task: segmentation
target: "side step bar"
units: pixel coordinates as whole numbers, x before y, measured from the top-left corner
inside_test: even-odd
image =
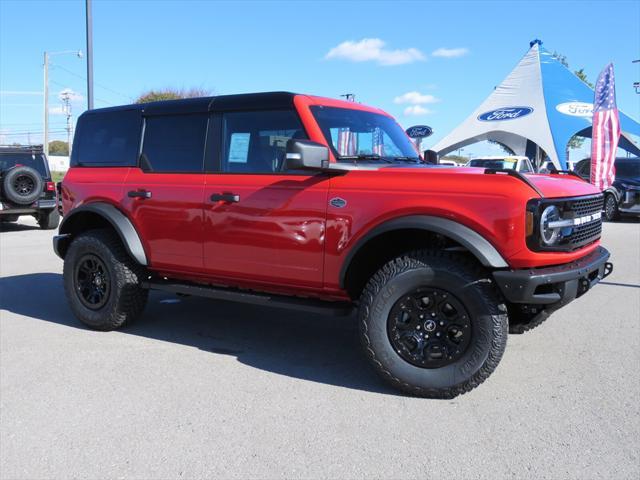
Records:
[[[163,291],[177,294],[204,297],[220,300],[252,304],[261,306],[299,310],[326,315],[341,316],[349,316],[353,310],[353,305],[347,302],[328,302],[315,299],[294,297],[247,291],[229,288],[208,286],[170,281],[147,280],[143,282],[141,286],[146,289]]]

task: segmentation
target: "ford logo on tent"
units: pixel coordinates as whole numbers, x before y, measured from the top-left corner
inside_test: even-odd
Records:
[[[424,125],[415,125],[417,126],[412,126],[406,129],[406,134],[411,138],[424,138],[430,136],[433,132],[432,128],[428,126]]]
[[[523,106],[516,106],[512,107],[506,107],[497,109],[483,113],[476,118],[481,121],[502,121],[511,120],[526,116],[533,112],[534,108]]]

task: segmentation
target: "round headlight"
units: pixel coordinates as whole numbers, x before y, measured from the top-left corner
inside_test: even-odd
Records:
[[[542,213],[540,219],[540,236],[543,243],[549,246],[555,244],[559,238],[560,232],[560,228],[550,228],[548,223],[560,220],[560,211],[556,206],[552,205],[545,208]]]

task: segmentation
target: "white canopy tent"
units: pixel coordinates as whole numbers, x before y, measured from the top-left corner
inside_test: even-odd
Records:
[[[440,156],[480,141],[491,140],[505,145],[517,155],[526,155],[537,163],[541,160],[541,148],[558,169],[566,169],[566,145],[574,134],[590,138],[594,91],[572,73],[542,47],[540,40],[531,42],[531,47],[515,68],[479,107],[463,122],[431,148]],[[640,124],[620,111],[620,121],[623,133],[619,146],[639,156],[640,150],[628,134],[640,135]]]

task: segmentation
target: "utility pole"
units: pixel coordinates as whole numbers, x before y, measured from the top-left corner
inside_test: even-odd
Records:
[[[92,110],[94,106],[93,95],[93,50],[92,27],[92,11],[91,0],[86,0],[86,39],[87,61],[87,94],[88,110]]]
[[[67,139],[68,151],[69,157],[71,150],[71,118],[72,114],[71,107],[71,99],[72,91],[67,89],[60,93],[60,98],[63,103],[63,110],[65,114],[66,118],[66,125]]]
[[[43,112],[44,116],[43,120],[44,126],[44,138],[43,147],[45,155],[49,155],[48,134],[49,115],[48,106],[48,75],[49,57],[47,52],[45,50],[44,55],[44,110]]]
[[[48,138],[49,140],[49,114],[48,107],[49,87],[48,83],[49,79],[49,60],[51,56],[67,54],[74,54],[79,58],[83,57],[82,51],[78,51],[68,50],[69,51],[51,52],[44,52],[44,88],[43,92],[44,102],[43,100],[44,108],[44,136],[43,149],[45,154],[48,155],[49,151]]]
[[[355,94],[353,93],[347,93],[345,94],[340,95],[340,96],[345,98],[347,100],[345,101],[355,102]]]

